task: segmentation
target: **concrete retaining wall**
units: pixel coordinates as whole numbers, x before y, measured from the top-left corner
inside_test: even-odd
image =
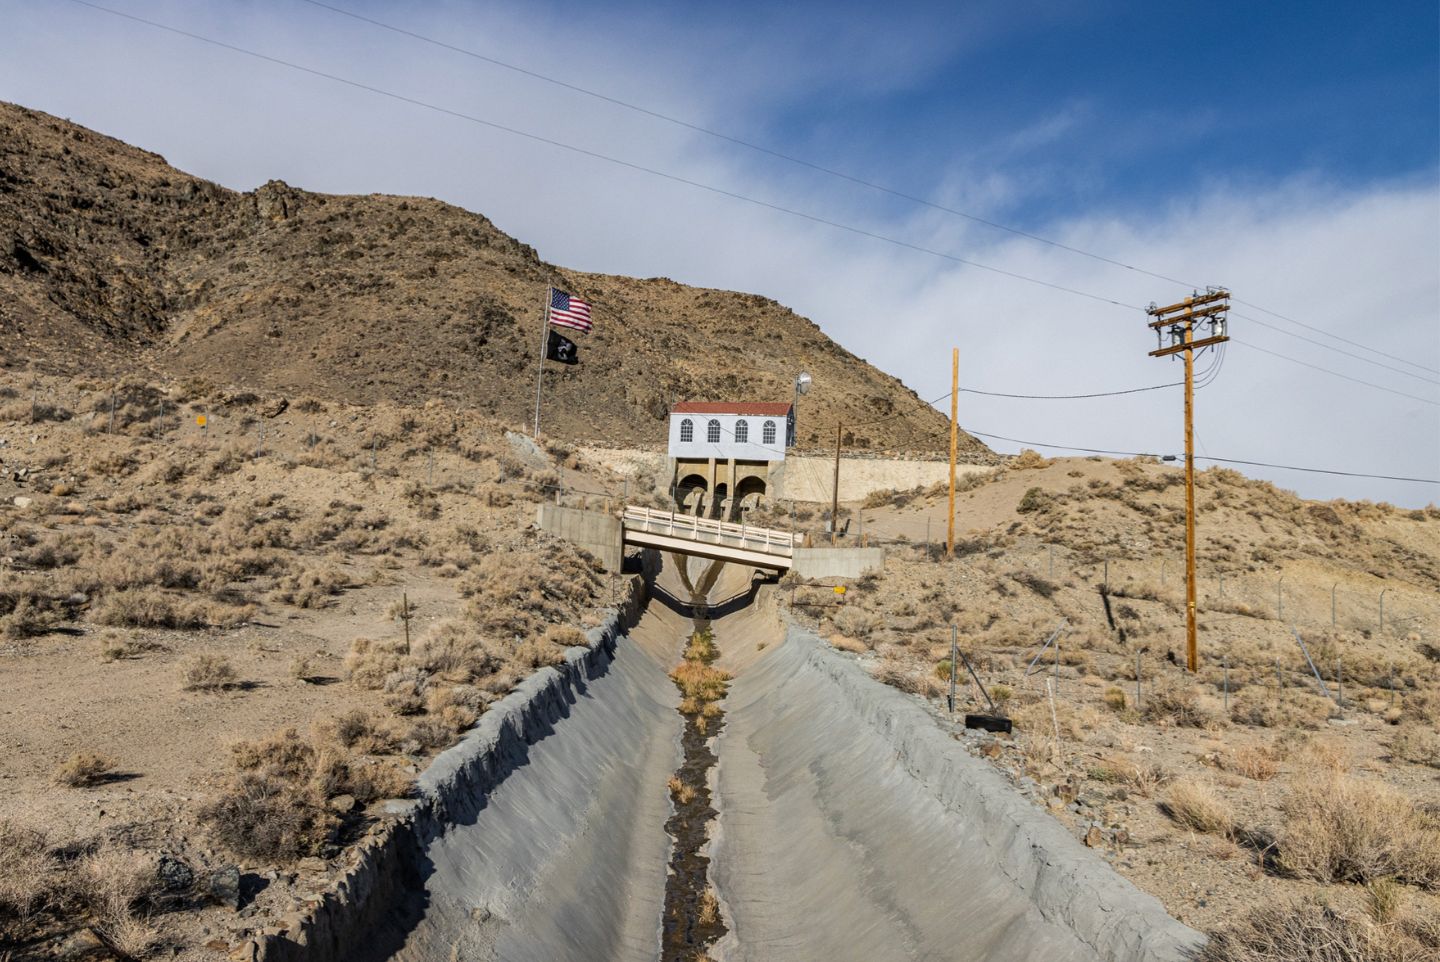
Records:
[[[566,539],[593,554],[609,572],[620,572],[623,564],[623,527],[620,519],[605,512],[541,504],[537,513],[537,523],[540,529]]]
[[[735,681],[726,704],[726,725],[718,746],[718,828],[712,848],[711,871],[731,933],[712,954],[723,962],[866,962],[935,959],[996,960],[1044,959],[1048,962],[1179,962],[1201,937],[1167,915],[1160,903],[1121,877],[1052,818],[1025,800],[987,762],[969,755],[914,698],[874,681],[852,657],[835,651],[808,632],[793,628]]]
[[[856,548],[819,548],[794,548],[792,570],[799,576],[805,578],[858,578],[869,572],[884,570],[885,552],[882,547]]]

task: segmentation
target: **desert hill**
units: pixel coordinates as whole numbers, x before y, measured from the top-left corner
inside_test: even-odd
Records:
[[[657,441],[669,402],[685,398],[789,398],[795,372],[809,369],[817,385],[805,406],[801,446],[826,445],[841,422],[853,448],[940,452],[949,441],[946,420],[904,385],[841,348],[812,323],[768,298],[690,287],[662,278],[640,279],[582,273],[551,265],[482,216],[431,199],[313,194],[274,181],[242,194],[173,169],[159,156],[42,113],[0,102],[0,353],[9,366],[31,362],[53,372],[200,379],[216,387],[308,395],[355,403],[441,399],[515,423],[530,422],[540,307],[547,284],[568,289],[597,306],[596,330],[581,339],[582,365],[547,371],[547,433],[563,438],[631,444]],[[986,456],[985,446],[965,435],[961,447],[969,456]]]

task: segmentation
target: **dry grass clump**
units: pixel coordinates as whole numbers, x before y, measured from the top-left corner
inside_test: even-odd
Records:
[[[1390,920],[1340,911],[1314,900],[1263,904],[1235,923],[1211,934],[1207,944],[1195,957],[1195,962],[1422,962],[1435,958],[1440,946],[1440,924],[1419,915],[1403,916]]]
[[[119,631],[107,630],[98,635],[97,644],[101,660],[108,663],[120,660],[134,658],[146,653],[158,650],[162,647],[157,643],[149,640],[128,636]]]
[[[1161,805],[1162,810],[1171,818],[1181,825],[1195,831],[1229,837],[1234,833],[1235,821],[1233,810],[1227,801],[1218,794],[1212,786],[1192,779],[1180,779],[1171,783],[1165,792]]]
[[[1172,687],[1156,689],[1146,694],[1142,701],[1141,715],[1148,721],[1185,727],[1212,730],[1220,726],[1222,721],[1219,715],[1203,696],[1192,688]]]
[[[1275,750],[1266,746],[1242,745],[1221,756],[1221,764],[1226,770],[1257,781],[1265,781],[1274,777],[1278,770],[1278,760]]]
[[[864,654],[870,650],[863,642],[845,635],[835,634],[830,636],[830,644],[837,649],[857,654]]]
[[[1440,819],[1419,809],[1409,798],[1386,785],[1325,771],[1295,779],[1280,804],[1284,824],[1276,840],[1278,865],[1289,874],[1318,881],[1363,883],[1386,877],[1428,888],[1440,887]]]
[[[89,787],[103,783],[113,775],[116,765],[112,759],[94,752],[84,751],[74,754],[52,772],[52,779],[56,784],[72,788]]]
[[[178,668],[183,687],[186,691],[219,691],[230,687],[236,683],[236,672],[225,656],[214,653],[196,653],[185,658]]]
[[[1433,767],[1440,768],[1440,733],[1432,729],[1409,724],[1401,728],[1391,743],[1391,751],[1396,758]]]

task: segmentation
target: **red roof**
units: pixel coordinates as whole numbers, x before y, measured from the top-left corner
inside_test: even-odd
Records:
[[[675,404],[672,409],[672,414],[686,414],[711,415],[715,414],[766,417],[786,417],[790,412],[792,407],[791,403],[719,402],[683,401]]]

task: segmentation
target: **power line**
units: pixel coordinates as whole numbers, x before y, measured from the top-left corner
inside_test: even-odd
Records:
[[[1233,459],[1206,456],[1202,457],[1197,456],[1197,460],[1264,467],[1311,473],[1342,476],[1440,485],[1440,479],[1420,478],[1372,474],[1328,469],[1324,469]]]
[[[1183,382],[1170,383],[1115,391],[1065,395],[1037,395],[994,392],[962,387],[959,392],[994,397],[1021,399],[1061,400],[1094,398],[1126,395],[1181,386]],[[938,400],[948,399],[948,393]]]
[[[1440,374],[1440,369],[1426,366],[1409,359],[1380,351],[1362,343],[1339,336],[1291,317],[1275,312],[1239,298],[1234,298],[1234,302],[1331,338],[1371,352],[1383,357],[1413,366],[1431,373]]]
[[[1440,479],[1407,477],[1336,470],[1206,456],[1196,456],[1196,460],[1266,467],[1300,472],[1383,480],[1387,480],[1440,485]],[[976,436],[1036,447],[1099,454],[1133,457],[1162,457],[1148,452],[1120,451],[1032,441],[997,435],[965,427],[961,428],[968,433]]]
[[[477,60],[695,132],[915,204],[959,217],[981,225],[1179,286],[1198,290],[1198,285],[992,220],[860,177],[772,148],[572,83],[319,0],[302,0],[312,6]],[[1288,322],[1387,358],[1438,374],[1440,369],[1430,368],[1405,358],[1392,355],[1252,303],[1237,298],[1236,302]],[[1253,318],[1248,318],[1256,323],[1289,334]]]
[[[825,226],[996,274],[1114,306],[1135,310],[1141,308],[1100,295],[964,258],[873,231],[839,222],[578,146],[378,87],[135,15],[83,0],[70,0],[82,6],[270,63],[441,114],[656,177]]]
[[[1403,392],[1344,374],[1281,354],[1232,337],[1232,341],[1241,344],[1250,349],[1289,361],[1295,364],[1309,368],[1360,384],[1433,406],[1440,406],[1440,402]]]
[[[1304,342],[1390,371],[1435,385],[1440,385],[1440,380],[1411,372],[1326,344],[1317,342],[1312,338],[1289,331],[1248,315],[1232,312],[1232,316],[1242,319]]]

